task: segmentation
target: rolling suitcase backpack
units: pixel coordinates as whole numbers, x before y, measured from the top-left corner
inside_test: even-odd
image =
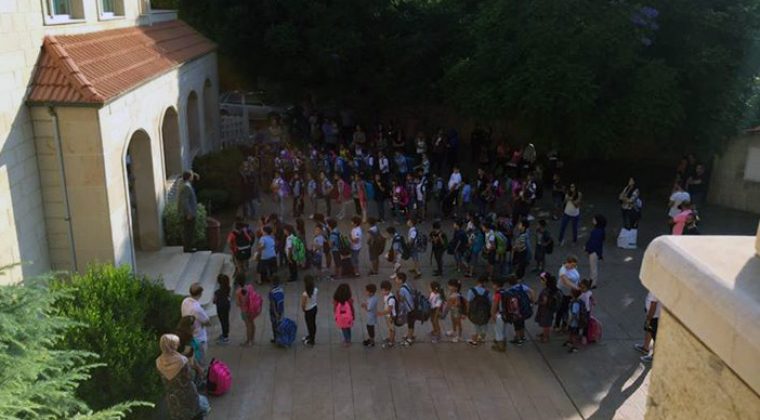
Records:
[[[207,389],[209,395],[219,396],[225,393],[230,389],[232,378],[228,366],[224,363],[217,359],[212,359],[209,365],[207,376]]]

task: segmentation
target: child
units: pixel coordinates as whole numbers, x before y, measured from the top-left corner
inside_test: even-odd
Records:
[[[376,295],[377,288],[375,284],[370,283],[365,286],[366,301],[361,304],[362,309],[366,311],[367,316],[366,321],[366,327],[368,338],[363,341],[363,345],[366,347],[375,347],[375,329],[377,318],[377,303],[378,299]]]
[[[213,301],[216,306],[217,313],[222,329],[222,333],[217,340],[217,344],[224,345],[229,344],[229,323],[230,301],[230,294],[231,290],[230,285],[230,280],[228,276],[220,273],[217,278],[218,288],[214,294]]]
[[[320,276],[321,276],[324,270],[323,262],[324,246],[326,241],[323,227],[320,223],[316,223],[313,233],[312,246],[311,250],[312,256],[312,263],[314,267],[318,269]]]
[[[551,253],[553,250],[553,241],[547,229],[546,230],[547,223],[545,219],[538,220],[538,226],[536,232],[536,250],[535,255],[536,267],[535,272],[544,272],[546,255]]]
[[[384,310],[376,314],[385,318],[389,334],[389,337],[385,339],[382,345],[382,348],[386,349],[394,347],[395,341],[395,323],[397,299],[392,292],[392,285],[390,281],[386,280],[381,282],[381,291],[384,301]]]
[[[535,302],[535,296],[533,291],[528,286],[521,282],[519,278],[515,275],[510,275],[507,279],[509,285],[508,292],[517,293],[523,293],[527,296],[531,303]],[[525,333],[525,319],[520,319],[518,320],[513,320],[513,325],[515,333],[515,338],[509,342],[517,345],[521,345],[526,342]]]
[[[252,346],[255,334],[255,319],[258,314],[253,312],[254,308],[250,307],[253,300],[248,294],[255,295],[256,293],[252,285],[246,285],[244,275],[241,274],[236,277],[235,283],[237,288],[236,293],[236,303],[240,310],[241,318],[245,325],[246,329],[246,340],[240,345],[244,347]]]
[[[570,318],[569,323],[569,330],[570,334],[568,340],[562,345],[566,347],[569,346],[568,353],[574,353],[578,351],[578,347],[580,340],[580,335],[579,335],[583,303],[580,299],[581,292],[578,288],[571,291],[571,301],[569,307]]]
[[[446,304],[446,308],[451,318],[452,330],[446,332],[446,337],[451,337],[451,341],[455,343],[459,342],[462,338],[462,328],[461,319],[463,314],[465,313],[464,300],[461,294],[461,282],[456,279],[450,279],[448,282],[448,288],[449,292]]]
[[[271,288],[268,294],[270,322],[271,322],[273,333],[273,337],[270,341],[272,344],[276,343],[278,326],[284,315],[284,292],[280,284],[279,277],[275,275],[271,277]]]
[[[562,295],[557,286],[557,279],[552,275],[543,271],[539,276],[543,288],[539,295],[537,303],[537,311],[535,320],[542,329],[542,333],[538,336],[541,342],[545,343],[549,341],[551,327],[555,312],[559,309],[562,299]]]
[[[336,324],[341,330],[343,337],[343,346],[347,347],[351,345],[351,329],[355,319],[355,315],[350,287],[347,283],[343,283],[338,286],[333,296],[334,314]]]
[[[485,343],[487,332],[487,328],[490,318],[492,304],[490,294],[485,285],[488,281],[488,275],[481,275],[478,279],[476,286],[471,288],[467,294],[467,311],[468,317],[472,322],[475,327],[475,332],[468,343],[475,346]]]
[[[504,287],[505,281],[503,277],[498,277],[493,280],[494,298],[491,310],[491,317],[495,324],[495,334],[494,343],[491,348],[495,351],[504,353],[506,350],[506,344],[507,324],[508,320],[504,318],[505,309],[504,307],[507,294]]]
[[[314,277],[310,275],[306,275],[304,278],[304,291],[301,297],[301,309],[303,310],[308,333],[302,340],[304,344],[310,347],[314,346],[316,330],[316,316],[318,307],[317,302],[318,288],[315,287]]]
[[[432,343],[438,343],[441,337],[440,318],[443,307],[443,292],[440,284],[434,281],[430,283],[430,291],[429,300],[431,308],[431,313],[430,318],[432,326],[431,337]]]
[[[586,337],[586,330],[591,311],[594,304],[593,294],[591,290],[593,287],[593,281],[590,279],[582,279],[579,284],[580,293],[579,299],[582,303],[581,312],[581,318],[580,327],[581,337]]]

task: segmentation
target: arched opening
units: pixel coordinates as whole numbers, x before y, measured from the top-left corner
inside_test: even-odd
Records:
[[[187,103],[186,114],[189,141],[190,157],[191,158],[201,151],[202,144],[201,139],[198,98],[196,93],[193,90],[188,97]]]
[[[132,235],[135,249],[145,251],[157,250],[161,248],[159,216],[157,196],[156,192],[150,138],[145,131],[139,130],[133,134],[129,141],[125,161],[128,190],[129,204]]]
[[[206,79],[203,92],[204,111],[205,142],[208,148],[210,144],[214,144],[216,140],[215,125],[215,117],[218,113],[218,105],[213,92],[213,88],[210,80]]]
[[[178,115],[175,109],[171,107],[165,111],[161,129],[164,159],[164,169],[167,180],[173,176],[181,174],[182,170],[181,143],[180,139]]]

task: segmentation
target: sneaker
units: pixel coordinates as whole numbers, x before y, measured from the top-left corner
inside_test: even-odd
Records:
[[[221,345],[225,345],[229,344],[230,341],[228,337],[221,337],[217,340],[217,344]]]
[[[412,341],[411,341],[407,339],[403,339],[400,344],[405,347],[408,347],[412,345]]]
[[[648,355],[640,357],[640,360],[645,363],[651,363],[653,360],[653,356],[651,355]]]
[[[382,342],[384,343],[380,346],[384,349],[394,348],[394,343],[388,339],[386,339]]]
[[[371,342],[371,340],[370,339],[366,339],[362,341],[362,343],[364,346],[368,346]]]
[[[454,331],[450,330],[445,332],[446,337],[453,337],[454,335]]]
[[[648,354],[649,356],[649,350],[644,347],[643,345],[639,344],[634,344],[634,349],[643,355],[647,356]]]
[[[570,347],[570,350],[569,348],[568,353],[576,353],[580,350],[576,347]]]
[[[304,344],[308,342],[308,336],[303,336],[301,340]]]
[[[431,343],[435,344],[439,343],[440,339],[438,336],[432,336],[431,339]]]
[[[473,346],[477,346],[481,344],[480,341],[472,339],[468,339],[470,340],[467,340],[467,343]]]
[[[460,337],[456,337],[456,336],[451,339],[452,344],[453,343],[459,343],[461,339]]]
[[[375,343],[374,341],[370,341],[366,346],[366,347],[371,348],[375,347]]]
[[[510,343],[518,345],[521,344],[521,340],[519,338],[515,337],[515,338],[509,341]]]

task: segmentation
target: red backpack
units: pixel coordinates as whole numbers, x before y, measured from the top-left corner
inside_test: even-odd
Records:
[[[246,285],[245,288],[246,303],[245,308],[242,308],[243,312],[250,313],[254,318],[261,314],[263,303],[263,299],[254,289],[252,285]]]
[[[225,393],[231,388],[232,376],[227,365],[224,363],[216,359],[212,359],[209,365],[207,376],[207,388],[209,395],[219,396]]]
[[[342,303],[336,303],[334,311],[335,311],[335,318],[336,324],[340,329],[346,328],[350,328],[353,326],[354,318],[351,302],[347,301]]]

